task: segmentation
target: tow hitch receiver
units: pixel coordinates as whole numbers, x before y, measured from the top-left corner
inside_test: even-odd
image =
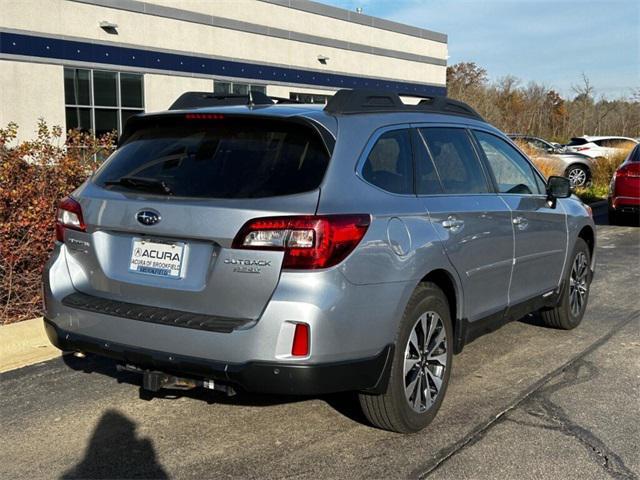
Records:
[[[157,392],[161,389],[189,390],[198,387],[220,391],[227,394],[227,396],[232,396],[236,394],[235,389],[228,385],[220,384],[211,379],[197,379],[174,376],[160,371],[145,370],[135,366],[127,364],[128,365],[117,365],[117,370],[141,374],[143,376],[142,389],[153,392]]]

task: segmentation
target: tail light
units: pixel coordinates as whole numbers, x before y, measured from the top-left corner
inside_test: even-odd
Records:
[[[617,178],[626,177],[640,177],[640,162],[632,162],[623,165],[617,170],[615,175]]]
[[[295,327],[294,337],[293,340],[291,354],[293,356],[309,356],[309,325],[302,323],[298,323]]]
[[[578,147],[577,146],[576,151],[583,151],[588,150],[591,148],[589,147]]]
[[[362,239],[366,232],[370,223],[370,215],[358,214],[350,215],[301,216],[259,218],[247,222],[241,229],[234,240],[232,247],[238,249],[271,250],[284,251],[283,269],[315,269],[326,268],[336,265],[349,255]]]
[[[70,197],[66,197],[58,203],[56,218],[56,239],[61,242],[64,242],[64,230],[69,229],[86,232],[86,226],[83,219],[82,210],[80,205],[77,201]]]

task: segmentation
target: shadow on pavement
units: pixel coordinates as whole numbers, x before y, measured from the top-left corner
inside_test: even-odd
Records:
[[[108,410],[101,418],[94,431],[86,450],[83,460],[73,468],[62,475],[61,480],[80,479],[145,478],[143,479],[169,479],[168,475],[157,460],[152,441],[147,438],[139,438],[136,434],[136,424],[116,410]]]

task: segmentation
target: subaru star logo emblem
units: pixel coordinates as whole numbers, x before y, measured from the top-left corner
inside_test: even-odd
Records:
[[[151,226],[156,224],[161,221],[161,217],[158,212],[151,210],[142,210],[137,213],[136,217],[138,221],[142,224],[147,226]]]

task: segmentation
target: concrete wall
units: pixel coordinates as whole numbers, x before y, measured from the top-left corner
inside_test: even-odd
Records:
[[[144,87],[145,109],[148,112],[161,111],[165,110],[183,93],[189,91],[213,91],[213,81],[209,79],[204,79],[188,77],[180,77],[167,75],[145,74],[144,79]]]
[[[150,3],[192,11],[250,22],[267,24],[272,27],[301,32],[308,34],[390,49],[399,48],[403,51],[423,55],[446,58],[447,52],[447,44],[400,33],[393,32],[301,11],[281,6],[254,0],[216,0],[212,1],[192,0],[182,0],[178,3],[174,0],[146,0]]]
[[[92,5],[61,0],[12,0],[3,2],[2,27],[94,40],[108,41],[154,48],[241,59],[250,61],[343,73],[444,85],[446,80],[446,67],[442,66],[334,48],[233,30]],[[403,38],[392,43],[385,43],[386,47],[406,50],[411,43],[422,44],[422,54],[437,53],[442,59],[446,54],[446,44],[416,39],[412,43]],[[118,25],[118,35],[108,34],[97,26],[102,19]],[[255,8],[264,6],[286,10],[287,14],[279,17],[297,16],[297,11],[253,1]],[[327,28],[334,24],[332,31],[336,34],[340,32],[340,20],[326,19]],[[377,36],[391,34],[370,28],[368,39],[374,41]],[[229,2],[226,9],[219,13],[238,13],[241,9]],[[318,55],[325,55],[330,59],[325,67],[318,62]],[[219,2],[194,2],[191,6],[214,4]],[[341,29],[357,29],[358,25],[348,24]],[[308,17],[319,17],[315,15],[304,14]],[[396,34],[400,37],[412,37]]]
[[[0,126],[14,120],[20,124],[22,138],[30,136],[40,116],[52,124],[65,125],[63,65],[117,71],[136,71],[144,73],[145,111],[164,111],[183,91],[212,91],[213,81],[220,80],[267,85],[267,94],[288,98],[291,92],[331,94],[339,87],[323,87],[331,83],[310,81],[324,74],[350,75],[345,82],[363,78],[362,86],[375,87],[376,78],[407,82],[413,85],[445,87],[447,44],[443,35],[397,24],[322,5],[300,1],[295,8],[278,5],[276,0],[121,0],[1,0],[0,29],[11,34],[47,37],[43,42],[53,39],[79,41],[88,52],[93,43],[141,49],[156,55],[156,51],[208,58],[222,58],[262,66],[284,66],[295,70],[286,78],[242,79],[239,66],[233,73],[214,71],[208,74],[194,70],[178,73],[158,65],[147,68],[128,67],[95,58],[89,64],[79,60],[33,53],[16,55],[0,53]],[[101,20],[118,24],[117,34],[109,34],[99,27]],[[310,82],[303,85],[293,77],[297,73]],[[325,66],[318,61],[319,54],[330,58]],[[214,26],[214,18],[224,19]]]
[[[0,127],[4,127],[10,121],[16,122],[20,127],[18,141],[33,137],[39,117],[44,118],[50,126],[56,125],[65,126],[64,91],[63,67],[54,65],[37,64],[0,60]]]

